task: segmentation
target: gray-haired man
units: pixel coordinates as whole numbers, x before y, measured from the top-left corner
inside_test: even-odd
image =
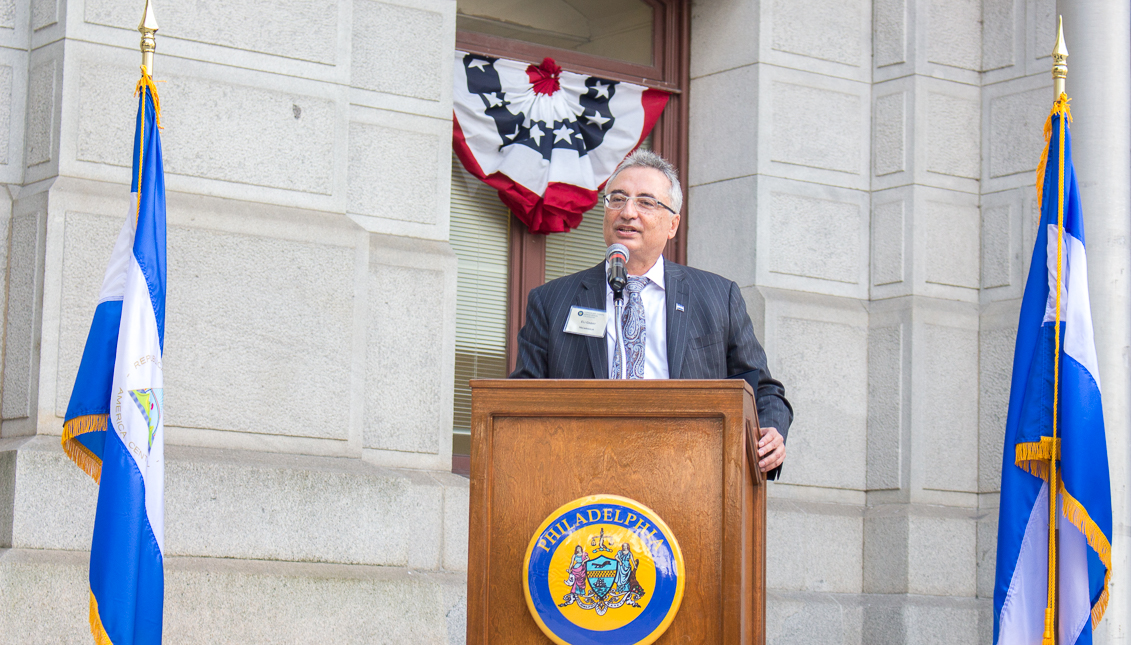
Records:
[[[667,261],[661,256],[665,245],[678,231],[683,195],[673,166],[654,152],[638,150],[627,157],[606,184],[604,234],[606,244],[623,244],[629,251],[623,325],[625,344],[625,372],[629,378],[671,378],[694,379],[745,378],[754,388],[762,434],[759,443],[760,469],[775,479],[785,456],[785,439],[793,414],[781,384],[770,376],[765,353],[757,339],[737,284],[720,276]],[[604,264],[553,281],[530,291],[525,324],[519,333],[517,366],[511,378],[605,378],[622,373],[614,346],[613,294],[606,281],[606,268]],[[605,334],[572,333],[566,319],[579,310],[607,311]]]

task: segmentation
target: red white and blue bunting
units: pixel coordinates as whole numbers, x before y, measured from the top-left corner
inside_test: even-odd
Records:
[[[666,92],[564,71],[548,57],[540,66],[457,51],[455,69],[453,147],[467,171],[498,190],[502,202],[535,233],[566,232],[580,225],[583,213],[595,206],[599,192],[619,163],[647,137],[669,99]]]

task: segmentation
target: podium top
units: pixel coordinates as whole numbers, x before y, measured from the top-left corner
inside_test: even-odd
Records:
[[[478,379],[470,381],[472,392],[472,429],[486,422],[488,417],[527,416],[594,417],[636,417],[640,419],[681,418],[702,417],[707,418],[732,417],[736,423],[748,418],[756,431],[758,422],[753,388],[743,379],[683,380],[656,379],[651,380],[560,379]]]
[[[753,395],[753,389],[744,379],[704,379],[700,380],[680,379],[650,379],[630,380],[608,379],[471,379],[470,384],[472,390],[512,390],[535,389],[603,390],[623,388],[629,390],[709,390],[720,391],[745,389]]]

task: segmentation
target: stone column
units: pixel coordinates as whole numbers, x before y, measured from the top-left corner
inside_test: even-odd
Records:
[[[412,643],[464,642],[468,481],[450,473],[457,261],[448,244],[455,2],[448,0],[251,0],[208,7],[156,0],[153,9],[160,23],[155,66],[161,96],[168,235],[168,293],[165,325],[165,640],[239,643],[304,640],[314,630],[331,642],[368,639]],[[139,56],[136,26],[144,2],[92,3],[87,14],[70,2],[13,2],[0,15],[0,407],[0,630],[15,642],[88,642],[88,552],[99,488],[62,453],[59,436],[111,248],[130,208],[130,144],[134,135]]]
[[[1128,369],[1131,352],[1131,135],[1131,9],[1124,0],[1061,0],[1057,6],[1064,19],[1065,40],[1070,52],[1067,92],[1073,100],[1072,149],[1084,213],[1094,331],[1100,372],[1112,484],[1114,522],[1112,597],[1094,642],[1120,645],[1131,641],[1131,555],[1131,496],[1129,490],[1131,455],[1131,374]]]
[[[863,513],[866,498],[869,232],[870,213],[871,29],[872,6],[869,0],[808,0],[804,2],[758,2],[754,0],[709,0],[692,4],[689,169],[688,259],[691,266],[717,272],[740,285],[756,330],[766,347],[772,374],[783,381],[796,411],[783,478],[769,487],[766,642],[862,643],[861,626],[866,600],[862,593]]]

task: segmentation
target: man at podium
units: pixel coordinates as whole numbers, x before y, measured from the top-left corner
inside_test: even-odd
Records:
[[[738,285],[720,276],[667,261],[661,256],[666,243],[677,233],[683,196],[674,166],[652,151],[636,150],[623,161],[606,184],[604,236],[607,245],[624,245],[627,282],[622,289],[623,311],[620,322],[615,320],[614,292],[608,281],[608,261],[583,271],[554,280],[529,292],[526,321],[519,333],[517,364],[511,378],[583,379],[604,378],[659,379],[704,379],[743,378],[753,387],[762,434],[758,445],[759,469],[775,480],[785,457],[785,439],[794,414],[781,384],[770,376],[765,352],[756,337]],[[615,344],[619,335],[624,350]]]

